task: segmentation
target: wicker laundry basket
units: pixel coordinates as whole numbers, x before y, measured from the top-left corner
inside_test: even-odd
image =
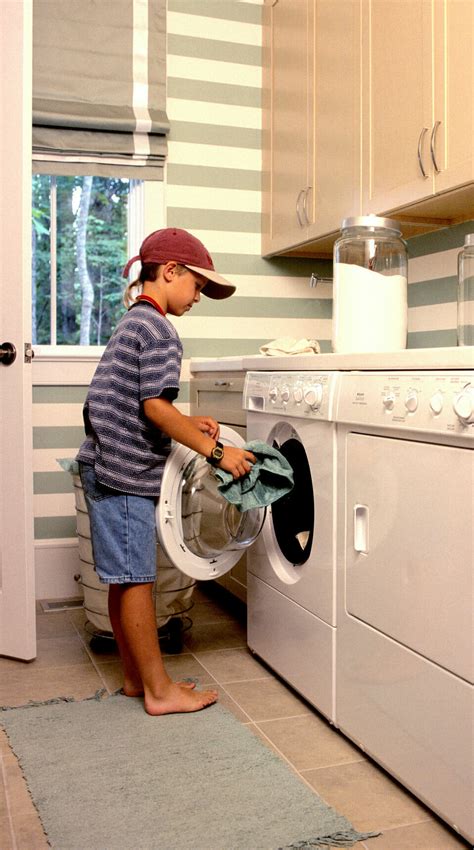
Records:
[[[189,628],[191,621],[187,615],[193,606],[192,595],[196,582],[178,570],[166,557],[157,545],[157,577],[153,589],[158,633],[164,649],[169,652],[179,652],[182,647],[182,632]],[[97,646],[98,641],[114,638],[108,612],[108,586],[100,582],[95,571],[90,529],[89,515],[80,477],[72,463],[70,467],[74,487],[80,566],[80,581],[84,595],[84,604],[89,630]],[[62,467],[66,468],[67,461],[59,461]]]

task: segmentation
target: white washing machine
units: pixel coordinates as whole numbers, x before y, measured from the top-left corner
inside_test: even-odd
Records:
[[[335,446],[334,406],[337,377],[336,372],[248,372],[244,388],[244,406],[247,412],[247,439],[263,441],[278,448],[287,458],[294,470],[295,486],[289,494],[268,508],[262,531],[248,554],[247,564],[248,646],[314,706],[330,719],[334,719],[335,646],[336,624],[335,571]]]
[[[347,373],[340,376],[338,411],[338,578],[336,724],[395,777],[471,842],[474,838],[473,669],[473,513],[474,373],[455,371]]]

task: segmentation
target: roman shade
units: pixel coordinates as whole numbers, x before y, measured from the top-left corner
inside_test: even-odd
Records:
[[[162,179],[169,125],[166,113],[166,0],[33,0],[33,148],[34,170],[41,173],[132,177],[138,179]]]

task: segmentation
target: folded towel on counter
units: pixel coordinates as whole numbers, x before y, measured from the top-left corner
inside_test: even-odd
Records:
[[[320,354],[320,346],[317,340],[304,338],[299,340],[291,337],[283,337],[264,344],[259,350],[261,354],[272,356],[290,355],[313,354]]]
[[[257,459],[248,474],[238,479],[234,479],[231,473],[217,467],[213,470],[215,475],[222,483],[218,485],[218,489],[227,500],[243,512],[256,507],[268,506],[288,493],[293,488],[294,482],[293,469],[285,457],[276,449],[261,441],[255,440],[245,444],[244,448],[254,454]]]

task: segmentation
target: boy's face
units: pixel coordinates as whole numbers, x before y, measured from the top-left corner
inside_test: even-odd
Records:
[[[207,281],[200,275],[190,270],[186,269],[185,273],[179,274],[176,271],[171,282],[168,283],[167,292],[168,312],[173,315],[180,316],[191,309],[194,303],[199,302],[201,292]]]

